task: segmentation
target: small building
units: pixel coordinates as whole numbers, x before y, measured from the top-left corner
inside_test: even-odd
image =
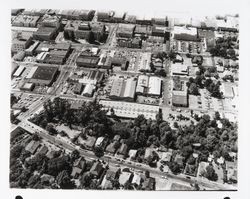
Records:
[[[114,141],[112,142],[107,146],[105,151],[110,154],[115,154],[115,153],[117,149],[115,146],[120,144],[119,143],[118,141]]]
[[[184,165],[184,157],[179,154],[176,154],[175,159],[174,157],[174,162],[175,162],[181,166],[182,168]]]
[[[92,150],[95,144],[96,140],[96,138],[92,136],[89,136],[87,140],[84,145],[86,149],[91,150]]]
[[[17,61],[23,61],[23,60],[25,56],[25,51],[20,51],[16,53],[13,57],[14,60]]]
[[[32,83],[25,82],[20,86],[20,90],[27,91],[32,91],[34,89],[35,85],[36,84]]]
[[[129,150],[129,154],[130,160],[131,160],[135,159],[137,154],[137,150],[131,150],[133,149]]]
[[[32,141],[28,143],[28,144],[25,148],[25,150],[30,152],[31,154],[35,154],[36,151],[40,145],[40,142],[38,141],[32,140]]]
[[[141,184],[142,180],[141,176],[139,174],[135,173],[132,180],[132,184],[135,184],[139,186]]]
[[[189,67],[187,65],[180,63],[173,63],[175,64],[171,64],[171,70],[173,77],[174,75],[179,76],[189,76]]]
[[[91,56],[83,55],[79,55],[76,60],[76,62],[77,66],[82,67],[92,68],[96,68],[99,61],[99,57],[97,56]]]
[[[83,84],[79,83],[77,83],[74,87],[74,93],[77,94],[81,94],[83,89]]]
[[[238,179],[237,178],[237,162],[231,162],[227,161],[225,162],[226,166],[227,176],[227,180],[230,182],[237,183]]]

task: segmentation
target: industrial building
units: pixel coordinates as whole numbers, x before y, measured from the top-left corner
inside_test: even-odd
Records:
[[[46,86],[50,86],[52,84],[56,77],[57,71],[58,73],[58,68],[56,67],[42,66],[38,66],[33,75],[29,81],[29,82],[34,83],[37,85]]]
[[[120,100],[133,101],[134,101],[135,96],[136,84],[136,80],[132,79],[134,78],[130,78],[126,80],[125,80],[122,78],[119,78],[115,79],[112,85],[110,95],[109,94],[110,99]]]
[[[35,41],[30,47],[25,50],[25,54],[29,56],[32,56],[34,53],[36,49],[40,43],[39,41]]]
[[[104,77],[104,73],[100,71],[96,70],[92,70],[90,73],[89,72],[88,79],[92,80],[96,80],[97,84],[98,83],[102,81]]]
[[[119,23],[118,28],[116,32],[116,36],[118,37],[131,38],[132,38],[134,33],[135,27],[135,25],[131,24],[120,24]]]

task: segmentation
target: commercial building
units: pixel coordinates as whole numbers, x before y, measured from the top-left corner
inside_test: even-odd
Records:
[[[83,84],[79,83],[77,83],[74,87],[74,93],[77,94],[81,94],[83,89]]]
[[[25,56],[25,51],[18,51],[13,57],[14,60],[17,61],[23,61],[23,60]]]
[[[90,24],[88,22],[76,21],[68,21],[64,28],[64,35],[65,39],[72,39],[70,40],[79,39],[87,39],[85,40],[89,41],[92,33],[91,30]]]
[[[98,11],[97,14],[97,20],[103,22],[110,22],[113,15],[113,12]]]
[[[32,91],[34,89],[35,85],[34,83],[24,83],[20,86],[20,90],[27,91]]]
[[[181,26],[174,26],[173,35],[174,35],[174,39],[184,41],[200,41],[200,39],[198,37],[197,32],[197,28]]]
[[[29,56],[32,56],[34,53],[36,49],[40,43],[39,41],[35,41],[30,47],[25,50],[25,54]]]
[[[115,12],[114,16],[113,17],[113,22],[118,23],[124,22],[123,21],[125,16],[125,13],[123,12]]]
[[[148,36],[152,34],[152,28],[151,26],[143,25],[136,25],[134,32],[135,37],[136,36],[138,35],[143,36]]]
[[[119,37],[132,38],[134,33],[135,27],[135,25],[131,24],[120,24],[119,23],[118,28],[116,32],[116,36]]]
[[[94,92],[95,86],[96,85],[90,84],[86,84],[82,93],[82,95],[88,97],[92,97]]]
[[[154,76],[150,76],[149,80],[148,91],[148,95],[155,96],[159,96],[161,95],[161,91],[162,79],[158,77]]]
[[[136,15],[126,14],[126,15],[124,19],[124,20],[126,23],[130,23],[135,24],[136,22]]]
[[[112,58],[106,54],[101,54],[100,57],[100,59],[98,63],[98,67],[105,69],[110,69],[111,67],[112,62]]]
[[[52,15],[54,16],[46,14],[41,18],[41,19],[39,23],[37,23],[41,26],[48,27],[54,27],[59,28],[61,24],[61,17],[57,15]]]
[[[141,48],[142,42],[140,38],[136,37],[134,38],[117,38],[117,42],[120,47],[135,48]]]
[[[34,16],[22,15],[18,15],[17,18],[16,16],[12,22],[12,26],[27,27],[36,27],[38,22],[40,18],[40,16]]]
[[[112,85],[109,97],[112,99],[119,99],[122,94],[123,86],[123,84],[124,80],[122,78],[118,78],[114,80]]]
[[[15,77],[19,77],[24,71],[26,69],[24,65],[20,65],[13,75]]]
[[[72,20],[76,20],[91,21],[93,19],[95,12],[94,10],[62,10],[57,14],[63,18],[69,19]]]
[[[149,77],[146,75],[141,75],[138,77],[136,91],[137,94],[141,94],[143,95],[147,94],[148,88]]]
[[[168,18],[166,17],[164,18],[153,18],[151,19],[152,25],[167,26],[169,25]]]
[[[113,108],[114,111],[116,116],[123,118],[135,118],[139,115],[143,114],[146,119],[150,119],[148,118],[154,119],[159,112],[159,106],[157,106],[142,104],[128,102],[118,101],[100,100],[100,104],[103,105],[104,109],[107,110]],[[111,113],[109,112],[106,114],[110,115]]]
[[[12,53],[17,53],[15,52],[23,51],[29,47],[32,43],[32,38],[30,34],[22,33],[23,32],[18,32],[14,34],[13,35],[12,44],[11,49]]]
[[[137,16],[136,20],[136,24],[145,25],[151,25],[152,23],[151,18],[147,16],[143,15],[139,15],[141,16]]]
[[[138,65],[139,71],[143,72],[147,72],[151,71],[150,62],[151,64],[151,55],[153,55],[149,52],[144,52],[146,53],[142,53],[141,58]]]
[[[99,57],[98,56],[84,55],[82,54],[77,57],[76,62],[77,66],[82,67],[92,68],[96,68],[99,61]]]
[[[155,26],[155,24],[152,28],[152,36],[163,37],[165,38],[166,36],[166,27],[159,26]]]
[[[104,73],[100,71],[96,70],[93,70],[89,73],[88,78],[88,79],[92,80],[96,80],[97,83],[98,81],[98,83],[102,81],[104,77]]]
[[[187,91],[172,91],[172,102],[173,106],[180,107],[188,107],[188,98]]]
[[[189,67],[186,65],[182,63],[173,63],[175,64],[171,64],[171,67],[172,75],[183,76],[188,76],[189,74]]]
[[[59,29],[55,27],[46,27],[42,26],[40,27],[39,27],[37,31],[33,33],[33,37],[35,40],[46,41],[50,41],[54,39],[55,39],[56,35],[58,34],[57,30]]]
[[[48,86],[50,86],[55,79],[56,77],[57,71],[58,73],[58,68],[56,67],[42,66],[38,66],[32,77],[29,81],[29,82],[34,83],[37,85]]]

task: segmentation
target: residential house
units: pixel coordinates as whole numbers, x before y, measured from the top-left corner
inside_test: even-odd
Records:
[[[98,161],[96,161],[93,165],[90,170],[90,173],[94,175],[95,176],[99,177],[103,171],[103,167],[101,163]]]
[[[84,158],[80,157],[82,158],[77,159],[74,163],[71,175],[73,178],[78,178],[83,172],[86,166],[86,160],[85,162]]]

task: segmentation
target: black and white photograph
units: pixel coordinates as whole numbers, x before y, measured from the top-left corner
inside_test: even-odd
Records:
[[[240,73],[242,68],[249,68],[249,63],[242,63],[240,59],[241,52],[239,46],[246,40],[241,40],[240,10],[226,5],[226,1],[218,1],[220,6],[224,2],[223,11],[208,9],[205,13],[202,3],[184,8],[188,3],[184,1],[181,7],[169,8],[171,2],[161,0],[158,4],[148,0],[144,6],[142,1],[133,6],[133,1],[128,1],[128,6],[106,6],[104,1],[100,4],[91,2],[87,3],[79,1],[79,5],[64,6],[37,3],[34,7],[20,3],[10,8],[8,25],[10,42],[5,44],[10,57],[4,68],[9,68],[10,72],[4,74],[10,82],[7,91],[9,105],[5,104],[9,113],[4,116],[9,118],[5,132],[4,142],[8,144],[8,182],[5,182],[9,190],[33,190],[39,198],[39,191],[53,190],[62,191],[96,191],[101,195],[109,190],[106,194],[113,193],[158,192],[164,193],[164,198],[173,193],[203,193],[226,193],[221,197],[209,197],[224,199],[241,199],[238,194],[235,198],[230,196],[238,193],[240,182],[238,173],[249,173],[239,169],[239,162],[240,152],[245,151],[239,140],[240,133],[248,130],[240,127],[241,122],[238,115],[243,113],[247,121],[247,113],[240,112],[242,92],[249,92],[248,84],[243,88]],[[216,7],[216,1],[212,0],[211,7]]]

